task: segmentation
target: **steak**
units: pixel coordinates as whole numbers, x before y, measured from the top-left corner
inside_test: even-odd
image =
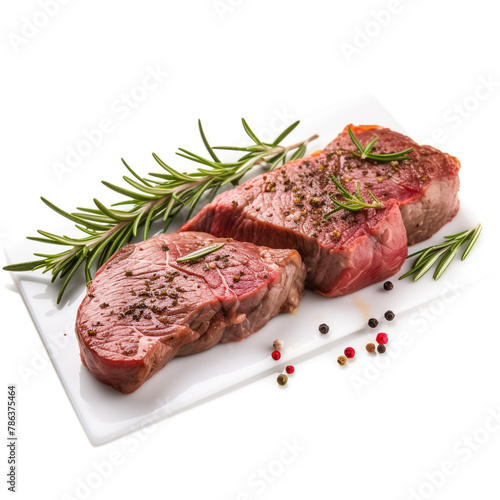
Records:
[[[370,189],[380,200],[393,199],[398,201],[407,233],[408,244],[412,245],[430,237],[455,216],[459,208],[459,201],[458,197],[460,164],[458,159],[429,146],[424,145],[420,146],[407,136],[379,126],[363,126],[355,127],[351,125],[352,130],[363,147],[376,137],[380,138],[372,150],[373,153],[387,153],[400,151],[413,147],[409,161],[385,163],[358,159],[348,153],[353,147],[347,128],[323,150],[329,156],[335,155],[333,174],[342,179],[351,178],[349,185],[353,189],[353,181],[358,181]]]
[[[195,232],[170,234],[163,234],[143,242],[126,246],[109,259],[97,272],[78,311],[76,327],[82,362],[98,380],[124,393],[132,393],[174,357],[188,355],[209,349],[219,342],[240,341],[259,330],[273,317],[281,312],[291,312],[296,308],[304,291],[305,269],[299,254],[294,250],[271,249]],[[178,258],[215,243],[224,243],[223,247],[207,255],[183,262],[176,262]]]
[[[331,297],[345,295],[394,275],[401,267],[407,255],[407,246],[430,236],[455,215],[458,209],[458,160],[429,146],[419,146],[409,138],[385,128],[366,126],[352,128],[363,146],[376,136],[380,138],[372,153],[396,152],[414,146],[410,160],[387,163],[358,159],[351,152],[354,148],[346,129],[322,151],[318,151],[305,158],[293,161],[270,172],[262,174],[229,191],[220,194],[196,216],[181,227],[180,231],[200,231],[276,248],[296,248],[301,255],[307,270],[306,285],[318,293]],[[358,181],[364,200],[370,200],[369,190],[385,204],[383,209],[370,208],[355,212],[343,209],[328,217],[324,217],[335,207],[330,196],[338,196],[338,191],[331,178],[331,174],[335,175],[350,192],[355,192]]]

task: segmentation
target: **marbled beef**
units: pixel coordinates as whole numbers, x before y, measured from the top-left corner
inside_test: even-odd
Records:
[[[458,172],[460,165],[457,159],[428,146],[420,146],[404,135],[376,126],[351,127],[363,147],[376,136],[380,138],[371,152],[376,153],[391,153],[414,147],[409,160],[385,163],[355,157],[351,152],[355,148],[346,129],[322,151],[318,151],[305,158],[291,162],[271,172],[262,174],[229,191],[220,194],[196,216],[181,227],[180,231],[201,231],[277,248],[295,248],[301,254],[307,270],[307,286],[321,294],[334,297],[347,294],[394,275],[401,267],[407,255],[407,244],[413,244],[429,237],[457,213],[459,205],[457,194],[459,185]],[[331,174],[335,175],[349,192],[354,192],[359,181],[364,200],[370,200],[368,191],[374,193],[384,205],[384,209],[364,209],[358,212],[342,210],[325,219],[326,214],[334,208],[330,195],[338,196],[338,191],[331,178]]]
[[[305,270],[299,255],[295,250],[277,250],[215,237],[201,233],[163,234],[143,242],[126,246],[109,259],[97,272],[78,311],[76,329],[82,361],[97,379],[124,393],[132,393],[174,357],[187,355],[207,350],[219,342],[239,341],[256,332],[281,311],[290,312],[296,308],[304,290]],[[178,258],[218,242],[226,243],[222,248],[205,256],[185,262],[175,262]]]

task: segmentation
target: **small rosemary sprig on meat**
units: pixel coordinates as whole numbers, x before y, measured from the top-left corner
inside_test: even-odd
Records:
[[[229,183],[236,185],[245,174],[258,164],[265,164],[271,170],[284,163],[301,157],[305,154],[308,143],[317,138],[317,135],[285,147],[279,144],[298,126],[299,120],[288,127],[271,143],[262,142],[250,128],[246,121],[242,119],[243,128],[253,143],[246,147],[234,147],[228,146],[210,147],[200,121],[198,123],[202,141],[209,155],[208,159],[180,147],[178,155],[202,165],[193,173],[179,172],[165,163],[153,152],[153,157],[165,172],[148,174],[153,178],[141,177],[122,159],[132,177],[123,176],[124,181],[134,190],[102,181],[104,185],[127,198],[112,206],[124,205],[129,206],[128,210],[109,208],[94,198],[95,208],[77,208],[77,212],[68,213],[42,197],[44,203],[59,214],[75,223],[76,228],[86,234],[82,238],[73,238],[39,230],[40,236],[27,238],[39,242],[70,247],[63,252],[50,254],[35,253],[39,260],[5,266],[4,270],[17,272],[41,269],[52,274],[52,283],[57,277],[64,279],[56,302],[60,302],[66,288],[80,266],[84,264],[86,280],[92,280],[93,263],[99,267],[118,250],[138,234],[140,228],[144,228],[143,239],[148,237],[150,226],[154,220],[164,219],[164,232],[183,208],[187,207],[186,220],[190,217],[205,192],[211,198],[224,186]],[[215,150],[241,151],[243,155],[237,160],[228,162],[221,161],[215,152]]]
[[[344,202],[339,201],[333,194],[330,194],[330,198],[336,207],[336,208],[324,215],[324,220],[341,209],[346,209],[350,211],[359,211],[365,208],[370,208],[381,209],[385,207],[372,192],[368,190],[368,193],[374,202],[370,203],[366,203],[361,194],[361,187],[359,182],[356,182],[356,191],[354,194],[347,191],[340,181],[335,175],[331,174],[330,176],[344,200]]]
[[[403,279],[414,274],[413,281],[417,281],[430,270],[433,265],[440,259],[433,276],[435,280],[439,279],[455,257],[459,249],[463,244],[468,243],[462,255],[461,260],[463,261],[469,254],[477,240],[482,230],[482,225],[478,224],[476,227],[451,236],[445,236],[446,241],[441,244],[425,248],[408,256],[408,258],[419,255],[419,258],[415,260],[410,271],[401,276],[399,279]]]
[[[399,152],[381,154],[371,153],[371,151],[375,144],[380,139],[376,137],[371,141],[363,148],[355,136],[350,127],[348,127],[348,132],[352,141],[357,148],[359,152],[351,151],[353,155],[361,159],[368,159],[375,160],[381,162],[400,161],[409,159],[411,158],[407,154],[415,149],[412,147]]]

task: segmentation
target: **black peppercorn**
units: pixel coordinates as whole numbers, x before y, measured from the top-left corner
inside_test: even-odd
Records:
[[[376,328],[378,325],[378,320],[374,318],[370,318],[372,319],[369,319],[368,324],[371,328]]]
[[[386,281],[383,286],[384,290],[391,291],[394,287],[393,283],[390,281]]]
[[[389,321],[392,321],[395,317],[395,315],[393,311],[389,310],[384,315],[385,319]]]
[[[377,347],[377,351],[382,354],[386,352],[386,346],[383,344],[379,344]]]
[[[329,326],[323,323],[323,324],[320,325],[319,328],[320,333],[325,334],[327,334],[329,331]]]

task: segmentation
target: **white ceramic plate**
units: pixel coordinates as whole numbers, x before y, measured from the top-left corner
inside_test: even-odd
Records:
[[[277,374],[288,364],[299,357],[331,347],[333,342],[352,333],[366,328],[367,319],[371,317],[382,319],[385,311],[390,309],[399,314],[440,296],[445,295],[487,273],[481,257],[488,237],[482,236],[465,263],[454,262],[442,278],[436,283],[427,275],[415,284],[409,279],[398,282],[392,292],[385,292],[380,283],[345,297],[330,299],[307,292],[295,314],[283,314],[273,319],[261,331],[242,342],[230,344],[219,344],[207,352],[184,358],[175,359],[133,394],[126,396],[95,380],[80,362],[79,351],[73,327],[77,309],[84,296],[84,282],[76,280],[68,289],[63,307],[55,304],[58,287],[49,284],[49,279],[40,273],[16,274],[15,278],[43,341],[76,412],[91,442],[96,445],[102,444],[154,421],[161,419],[238,385],[273,372]],[[347,123],[375,123],[402,130],[389,114],[372,96],[363,98],[326,109],[302,120],[297,137],[307,137],[315,133],[320,133],[320,140],[313,145],[313,150],[323,147],[338,134]],[[423,247],[442,240],[443,235],[456,233],[474,225],[479,221],[463,203],[458,216],[430,240],[413,248]],[[24,241],[7,249],[7,257],[10,263],[33,259],[32,252],[40,250],[33,243]],[[273,340],[279,336],[287,343],[279,363],[270,358]],[[330,331],[326,336],[318,333],[318,325],[324,322],[330,324]],[[399,276],[409,267],[409,261],[402,271]]]

